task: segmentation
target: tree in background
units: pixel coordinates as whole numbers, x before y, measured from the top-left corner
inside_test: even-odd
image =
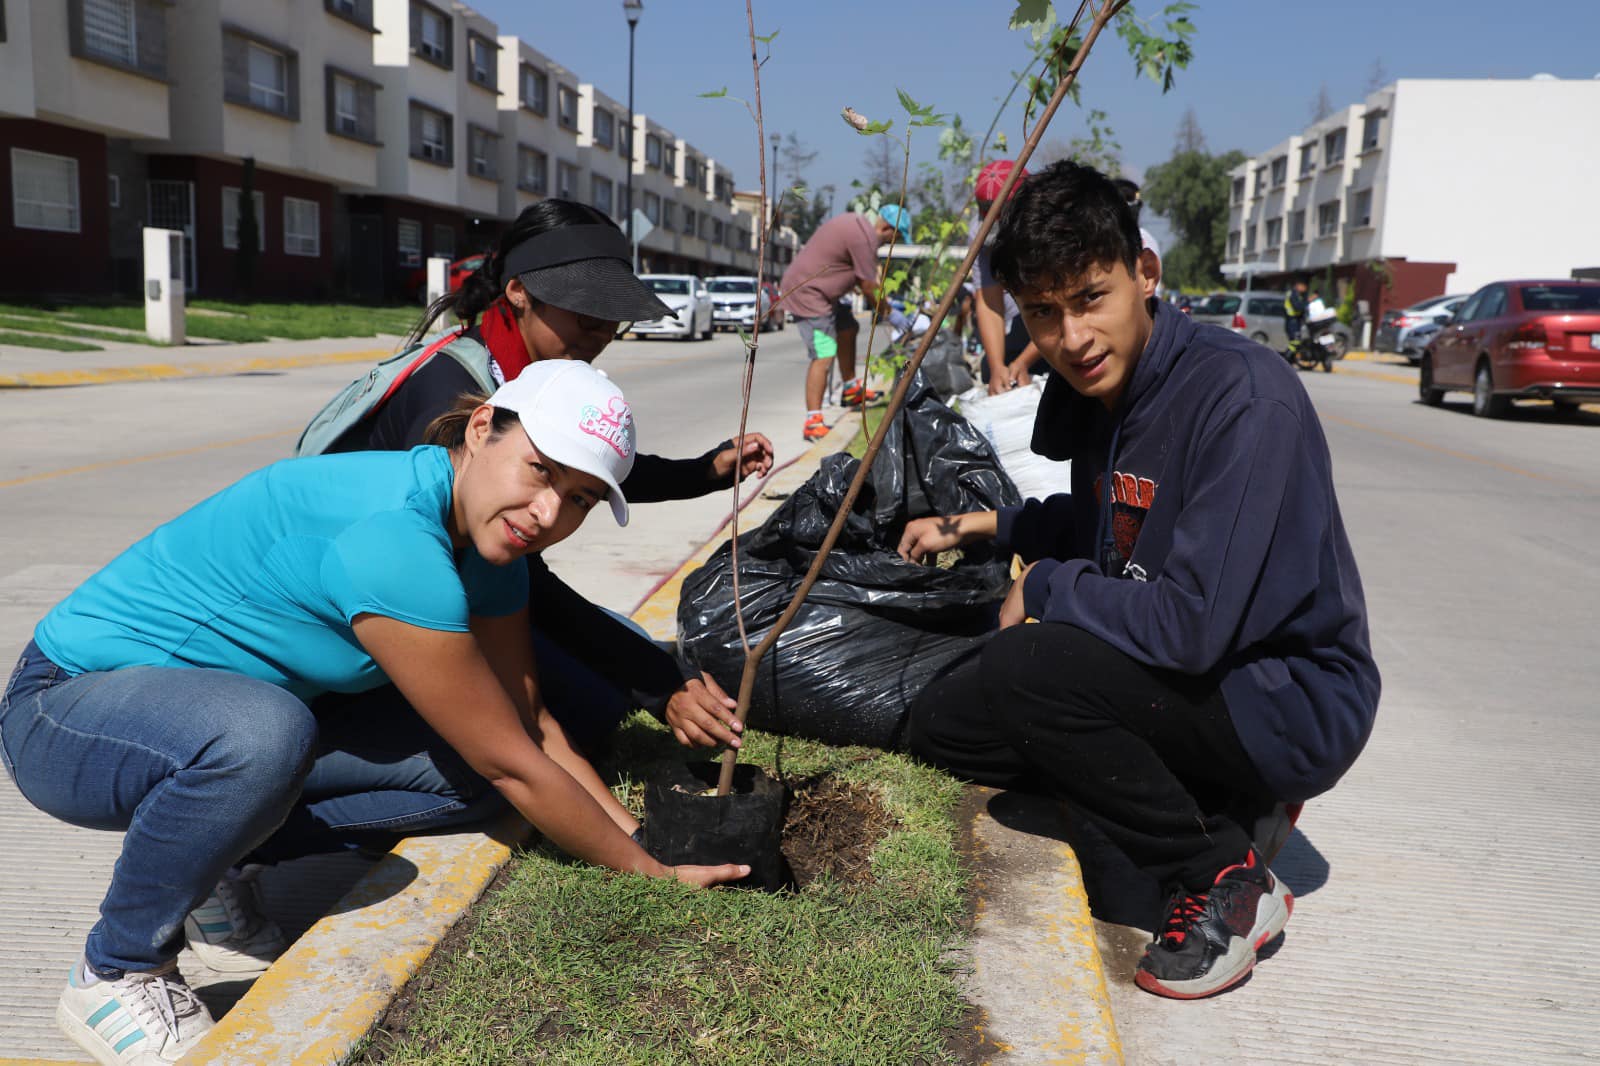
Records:
[[[257,265],[260,251],[260,231],[254,205],[254,179],[255,165],[253,157],[247,157],[243,160],[238,199],[237,245],[235,261],[237,290],[240,296],[248,296],[253,292]]]
[[[1365,92],[1369,94],[1378,90],[1389,82],[1390,76],[1381,57],[1374,59],[1369,71],[1364,88]]]
[[[1309,108],[1310,121],[1313,123],[1317,122],[1333,113],[1334,107],[1327,85],[1324,83],[1319,87],[1318,94],[1313,100]]]
[[[1176,239],[1169,248],[1163,249],[1162,264],[1163,283],[1173,287],[1208,288],[1221,282],[1220,267],[1225,251],[1228,221],[1229,171],[1245,161],[1246,155],[1236,149],[1217,156],[1206,152],[1198,121],[1191,109],[1179,125],[1172,158],[1147,170],[1142,190],[1143,200],[1167,221]]]
[[[825,185],[814,192],[808,186],[808,169],[819,154],[791,131],[781,142],[779,152],[779,170],[784,182],[780,186],[774,181],[774,187],[779,189],[778,198],[782,221],[795,230],[803,244],[830,214],[833,186]]]

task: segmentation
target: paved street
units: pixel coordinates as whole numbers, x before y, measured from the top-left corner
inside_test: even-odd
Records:
[[[7,674],[41,614],[83,579],[153,527],[254,469],[284,457],[310,415],[361,368],[339,364],[272,373],[42,390],[0,390],[0,658]],[[117,834],[72,829],[38,814],[18,795],[8,776],[0,774],[0,935],[8,947],[0,956],[0,1062],[10,1057],[82,1060],[53,1024],[54,1002],[68,967],[79,952],[118,850]],[[598,363],[625,388],[636,412],[641,450],[671,457],[696,456],[737,431],[741,347],[736,335],[721,334],[708,343],[627,340],[613,345]],[[603,508],[548,556],[558,573],[602,604],[627,613],[708,536],[731,508],[731,494],[723,492],[697,500],[637,507],[629,528],[617,528]],[[794,330],[763,336],[749,427],[772,437],[780,464],[800,454],[804,357]],[[303,928],[315,914],[290,913],[288,924]]]
[[[1349,362],[1336,375],[1306,374],[1333,450],[1343,511],[1364,576],[1385,690],[1376,732],[1364,757],[1338,790],[1310,804],[1277,867],[1300,898],[1282,948],[1238,991],[1196,1004],[1155,1000],[1125,983],[1144,934],[1101,924],[1118,1028],[1130,1063],[1544,1063],[1594,1061],[1591,1029],[1600,980],[1586,936],[1599,877],[1594,813],[1600,639],[1584,620],[1599,579],[1600,415],[1565,421],[1537,407],[1501,423],[1472,418],[1460,402],[1435,411],[1415,404],[1414,371]],[[155,524],[253,468],[283,456],[308,414],[355,371],[337,365],[278,374],[39,391],[0,391],[0,659],[12,660],[40,614],[89,572]],[[48,1021],[58,979],[79,947],[116,846],[114,835],[67,830],[32,814],[3,780],[0,802],[0,937],[0,1056],[70,1057]],[[636,407],[645,451],[693,455],[733,432],[739,342],[722,335],[707,345],[631,341],[615,345],[599,363],[624,385]],[[559,573],[609,606],[626,611],[710,531],[729,505],[725,496],[640,510],[628,531],[596,518],[550,556]],[[793,330],[764,338],[752,426],[774,437],[781,462],[798,452],[798,393],[803,364]]]

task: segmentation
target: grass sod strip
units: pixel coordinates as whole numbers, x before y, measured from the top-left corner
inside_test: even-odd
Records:
[[[68,323],[55,318],[29,317],[0,312],[0,328],[8,328],[81,340],[123,344],[130,343],[145,345],[159,344],[144,334],[123,334],[100,329],[87,328]]]
[[[961,795],[959,782],[901,756],[788,739],[780,742],[783,774],[792,784],[823,776],[872,796],[886,815],[887,832],[870,853],[870,879],[853,883],[823,873],[796,892],[775,894],[729,889],[697,891],[673,882],[625,876],[571,862],[542,847],[514,858],[502,882],[455,931],[351,1062],[411,1066],[446,1063],[813,1063],[892,1064],[954,1062],[949,1040],[967,1011],[955,977],[964,933],[967,875],[958,858],[954,811]],[[684,758],[665,729],[641,713],[620,731],[610,768],[627,767],[617,793],[637,810],[644,781],[662,762]],[[771,769],[779,760],[779,740],[751,732],[741,759]]]
[[[44,336],[11,332],[0,329],[0,345],[6,345],[67,352],[97,351],[102,350],[98,345],[83,343],[57,336]]]
[[[188,334],[198,338],[243,343],[279,339],[310,339],[407,333],[421,317],[420,307],[375,307],[341,304],[237,303],[198,299],[187,304],[186,325]],[[20,305],[0,305],[0,313],[68,326],[105,326],[141,331],[146,327],[143,304],[111,304],[107,305],[73,305],[54,308]],[[99,339],[146,343],[141,337],[112,337],[108,335]],[[17,328],[34,328],[19,321]]]

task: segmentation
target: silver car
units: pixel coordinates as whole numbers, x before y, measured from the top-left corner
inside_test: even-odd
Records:
[[[1442,295],[1424,300],[1403,309],[1385,311],[1374,339],[1374,350],[1404,354],[1412,364],[1419,363],[1427,341],[1437,334],[1437,330],[1422,331],[1422,327],[1440,325],[1448,320],[1467,299],[1470,294],[1460,295]]]
[[[1193,321],[1216,324],[1248,336],[1256,342],[1278,351],[1287,350],[1288,339],[1285,327],[1285,292],[1274,290],[1253,290],[1247,293],[1241,292],[1212,294],[1191,309]],[[1343,342],[1335,358],[1342,358],[1342,353],[1350,347],[1352,334],[1348,326],[1335,322],[1329,329]]]

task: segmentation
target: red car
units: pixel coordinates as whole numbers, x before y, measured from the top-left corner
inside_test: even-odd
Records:
[[[466,278],[480,268],[484,261],[486,255],[479,253],[453,261],[449,266],[447,283],[449,292],[454,292],[460,289]],[[406,281],[406,291],[408,298],[414,301],[420,301],[426,292],[426,266],[413,271]]]
[[[1420,399],[1425,404],[1438,405],[1449,390],[1472,390],[1474,415],[1503,418],[1516,398],[1548,399],[1568,408],[1600,398],[1600,282],[1569,280],[1495,282],[1478,290],[1454,314],[1423,352],[1419,380]]]
[[[763,282],[763,289],[768,301],[769,311],[765,328],[772,330],[782,330],[785,326],[787,315],[787,309],[779,305],[779,289],[773,282]]]

